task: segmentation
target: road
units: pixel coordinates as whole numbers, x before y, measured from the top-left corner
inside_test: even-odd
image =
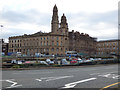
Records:
[[[82,66],[70,68],[58,68],[48,69],[30,70],[16,70],[4,71],[2,72],[3,78],[0,82],[2,82],[2,87],[3,89],[10,88],[55,88],[59,89],[76,88],[104,88],[112,88],[113,86],[116,87],[118,86],[119,82],[120,75],[118,75],[118,64],[113,64],[109,65],[105,64],[106,65],[98,65]]]

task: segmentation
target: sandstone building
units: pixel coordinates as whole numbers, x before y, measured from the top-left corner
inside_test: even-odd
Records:
[[[89,36],[90,35],[78,32],[74,32],[74,30],[71,31],[73,32],[69,32],[69,50],[72,51],[76,51],[82,55],[84,54],[89,55],[94,55],[96,52],[96,47],[95,49],[97,42],[96,43],[97,39]]]
[[[110,54],[120,55],[120,40],[103,40],[105,41],[101,41],[97,42],[96,48],[97,52],[97,55],[103,55],[101,56],[106,55],[112,55]]]
[[[81,33],[83,34],[78,34],[78,32],[69,32],[67,20],[65,15],[63,14],[62,18],[61,16],[61,20],[59,23],[58,10],[56,4],[53,9],[53,13],[51,23],[51,32],[48,33],[38,32],[34,34],[28,35],[25,34],[21,36],[9,37],[9,52],[22,52],[22,54],[30,55],[34,55],[36,53],[40,53],[52,55],[64,55],[66,51],[73,50],[77,51],[78,52],[82,52],[92,54],[94,54],[95,50],[95,44],[96,40],[88,35]],[[75,38],[72,37],[75,36]]]

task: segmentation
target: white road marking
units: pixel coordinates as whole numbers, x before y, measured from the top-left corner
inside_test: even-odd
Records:
[[[43,81],[40,79],[35,79],[38,81]]]
[[[15,79],[10,79],[8,80],[0,80],[1,81],[5,81],[11,83],[12,83],[12,85],[8,87],[5,88],[12,88],[21,86],[23,85],[17,85],[18,83],[10,80],[14,80]]]
[[[11,80],[16,80],[14,79],[8,79]],[[5,80],[0,80],[1,81],[7,81]]]
[[[6,87],[7,88],[12,88],[21,86],[23,85],[18,85],[14,86]]]
[[[6,87],[6,88],[13,88],[13,87],[18,87],[23,85],[16,85],[17,84],[17,82],[14,82],[10,80],[6,80],[8,82],[13,84],[10,87]],[[15,85],[16,85],[16,86]]]
[[[108,73],[110,74],[106,74],[98,75],[99,76],[108,78],[119,79],[120,77],[120,75],[114,74],[112,74]]]
[[[96,75],[107,78],[120,79],[120,75],[116,74],[119,72],[117,71],[113,71],[115,72],[110,72],[98,73],[93,73],[89,75]]]
[[[81,83],[93,80],[98,79],[96,78],[91,78],[83,80],[70,83],[64,85],[66,86],[61,88],[71,88],[75,87],[78,83]]]
[[[47,81],[55,80],[60,79],[72,77],[74,76],[63,76],[61,77],[57,77],[46,80]]]
[[[107,74],[113,73],[117,73],[119,71],[116,71],[112,72],[106,72],[102,73],[101,74]],[[93,73],[91,74],[89,75],[100,75],[100,74],[100,73]]]
[[[38,79],[35,80],[39,81],[43,81],[41,80],[46,79],[45,81],[51,81],[59,79],[67,78],[71,77],[75,77],[73,76],[60,76],[58,77],[46,77]]]
[[[40,79],[45,79],[54,78],[56,77],[44,77],[42,78]]]

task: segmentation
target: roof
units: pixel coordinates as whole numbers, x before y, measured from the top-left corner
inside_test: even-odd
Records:
[[[120,39],[113,39],[109,40],[104,40],[98,41],[98,43],[101,42],[113,42],[120,41]]]

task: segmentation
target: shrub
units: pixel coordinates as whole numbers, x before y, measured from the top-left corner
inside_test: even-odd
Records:
[[[12,68],[20,68],[20,66],[19,65],[16,65],[12,66]]]

